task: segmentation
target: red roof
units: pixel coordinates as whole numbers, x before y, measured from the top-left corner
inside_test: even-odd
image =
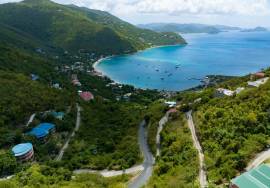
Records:
[[[258,72],[253,75],[255,76],[261,78],[265,77],[265,73],[259,72]]]
[[[94,98],[93,94],[90,92],[83,92],[79,94],[81,95],[80,96],[83,100],[88,101],[95,99]]]
[[[168,109],[168,113],[174,113],[178,112],[177,109],[173,108],[169,110]]]

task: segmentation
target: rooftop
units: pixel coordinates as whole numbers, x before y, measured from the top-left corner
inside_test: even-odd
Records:
[[[41,138],[47,136],[50,132],[51,130],[55,128],[55,125],[50,123],[43,123],[39,124],[37,127],[33,128],[30,132],[27,133],[30,135],[32,135],[38,138]]]
[[[237,177],[231,181],[232,183],[233,184],[240,188],[269,188],[270,186],[270,166],[265,164],[263,164],[258,167],[247,172]]]
[[[33,149],[33,147],[31,143],[22,143],[20,144],[19,144],[13,147],[12,150],[13,153],[16,157],[19,156],[25,155],[27,153],[31,150]]]
[[[79,94],[82,99],[86,101],[88,101],[94,99],[94,97],[92,93],[90,92],[82,92]]]
[[[254,82],[250,81],[248,83],[249,86],[258,87],[263,84],[264,84],[268,81],[269,77],[265,77],[267,78],[263,78],[255,81]]]

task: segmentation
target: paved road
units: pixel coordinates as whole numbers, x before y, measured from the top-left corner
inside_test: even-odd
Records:
[[[147,130],[145,129],[146,123],[144,120],[140,125],[139,132],[139,141],[140,149],[144,157],[144,160],[143,165],[144,169],[140,175],[131,182],[128,186],[130,188],[139,188],[146,184],[150,177],[151,177],[153,169],[153,166],[155,162],[155,160],[151,152],[150,151],[147,141]]]
[[[36,115],[36,113],[35,113],[31,115],[26,125],[27,128],[30,124],[31,123],[32,123]]]
[[[169,114],[167,112],[166,114],[159,122],[159,126],[157,131],[156,140],[156,145],[157,147],[156,152],[156,156],[160,156],[161,147],[160,134],[162,132],[164,125],[168,122],[168,118]]]
[[[267,150],[262,152],[257,155],[249,164],[246,168],[247,172],[248,171],[252,169],[255,168],[261,164],[266,160],[270,158],[270,149]]]
[[[154,159],[149,149],[147,142],[147,133],[145,129],[146,124],[143,120],[140,125],[138,137],[139,145],[140,145],[140,149],[144,157],[144,161],[143,164],[132,167],[128,169],[116,171],[112,170],[111,171],[107,170],[98,171],[89,169],[83,169],[75,170],[74,172],[75,174],[90,173],[98,173],[105,177],[110,177],[117,176],[125,174],[133,174],[141,171],[140,175],[132,181],[129,185],[130,188],[138,188],[144,185],[152,175],[152,168],[154,163]]]
[[[68,147],[69,145],[69,141],[70,143],[71,138],[75,136],[76,131],[78,131],[80,126],[81,118],[80,114],[81,110],[81,107],[77,104],[76,103],[77,107],[77,113],[76,124],[74,129],[71,135],[69,136],[64,145],[60,151],[57,157],[56,156],[56,161],[61,161],[65,151]]]
[[[131,168],[123,170],[116,171],[114,170],[104,170],[100,171],[94,170],[85,169],[75,170],[74,172],[75,174],[90,173],[98,173],[102,175],[104,177],[110,177],[119,176],[125,174],[133,174],[137,172],[143,171],[144,170],[144,166],[142,165],[139,165],[135,166]]]
[[[207,177],[206,172],[204,168],[205,164],[204,163],[204,155],[199,141],[197,137],[195,128],[192,115],[192,111],[190,111],[186,113],[186,116],[188,121],[188,125],[190,130],[192,134],[192,137],[194,145],[197,150],[199,154],[200,171],[199,174],[199,180],[201,188],[206,188],[208,185],[207,181]]]

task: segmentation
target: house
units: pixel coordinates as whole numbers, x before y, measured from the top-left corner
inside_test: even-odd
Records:
[[[169,114],[177,113],[178,112],[176,108],[172,108],[166,112]]]
[[[238,94],[244,90],[246,89],[244,87],[240,87],[236,89],[235,92],[237,94]]]
[[[88,92],[80,92],[79,94],[81,98],[85,101],[89,101],[94,99],[94,95],[92,93],[87,91]]]
[[[78,80],[77,75],[78,74],[72,74],[71,77],[72,80]]]
[[[128,93],[124,95],[123,98],[123,99],[128,100],[129,100],[132,95],[132,93]]]
[[[250,78],[252,80],[261,79],[265,77],[265,73],[261,72],[257,72],[257,73],[251,75]]]
[[[173,101],[167,101],[164,103],[170,107],[170,108],[175,107],[177,103]]]
[[[265,164],[263,164],[251,170],[233,179],[230,184],[230,188],[269,188],[270,186],[270,166]]]
[[[31,76],[30,74],[31,80],[35,81],[39,79],[39,76],[35,74],[31,74]]]
[[[34,156],[34,154],[33,145],[30,143],[23,143],[19,144],[13,147],[12,150],[13,155],[15,156],[17,160],[22,161],[27,161],[31,160]]]
[[[200,103],[202,100],[202,98],[198,98],[194,100],[194,103]]]
[[[65,115],[65,113],[63,112],[57,112],[53,111],[52,113],[51,111],[51,115],[60,120],[64,120],[63,119]]]
[[[55,130],[55,125],[50,123],[42,123],[40,124],[36,127],[31,130],[31,131],[26,134],[34,136],[38,139],[42,140],[46,138],[49,134],[54,132]]]
[[[72,84],[75,86],[79,86],[80,87],[82,85],[79,80],[75,79],[77,80],[72,80]]]
[[[268,81],[269,77],[265,77],[267,78],[263,78],[255,81],[249,81],[248,84],[249,87],[259,87],[259,86],[264,84]]]
[[[60,84],[58,83],[56,83],[52,85],[52,88],[59,89],[61,89]]]
[[[229,96],[233,96],[234,95],[234,91],[233,91],[226,89],[222,88],[218,88],[216,91],[216,96],[218,97]]]

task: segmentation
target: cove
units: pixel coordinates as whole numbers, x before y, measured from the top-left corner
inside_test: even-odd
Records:
[[[168,46],[153,48],[142,51],[134,54],[128,55],[117,56],[105,59],[95,66],[96,69],[116,82],[124,84],[129,84],[139,88],[145,88],[163,90],[176,91],[188,89],[196,86],[200,84],[199,79],[203,78],[207,75],[215,75],[242,76],[270,66],[270,32],[237,32],[227,32],[216,34],[188,34],[183,36],[187,41],[189,45]]]

